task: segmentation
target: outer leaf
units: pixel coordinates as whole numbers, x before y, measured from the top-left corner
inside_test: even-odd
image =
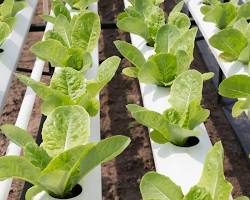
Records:
[[[182,31],[187,31],[191,25],[190,19],[189,18],[186,14],[178,12],[174,12],[169,15],[168,22],[169,24],[174,25],[179,29]]]
[[[28,143],[24,148],[24,154],[26,159],[30,161],[33,165],[40,168],[40,169],[44,169],[47,166],[51,159],[49,155],[47,153],[43,148],[38,146],[39,145],[32,143]]]
[[[56,17],[60,15],[61,15],[65,16],[68,20],[69,22],[71,19],[71,18],[69,10],[66,8],[64,4],[61,4],[59,3],[55,5],[53,9],[54,14]]]
[[[235,103],[232,109],[232,113],[233,117],[237,117],[244,111],[250,109],[250,95],[249,95],[246,100],[240,100]]]
[[[125,17],[119,20],[118,18],[117,24],[118,28],[124,31],[136,34],[142,37],[147,40],[148,39],[148,35],[147,24],[142,20],[135,17]]]
[[[244,18],[248,20],[250,19],[250,15],[249,11],[250,7],[250,2],[245,2],[247,3],[242,4],[239,9],[237,14],[237,18],[239,19],[243,17]]]
[[[68,47],[68,45],[62,36],[57,32],[53,30],[50,30],[46,32],[45,35],[45,40],[47,40],[51,39],[59,41],[63,46]]]
[[[245,196],[241,196],[243,197],[239,197],[234,200],[249,200],[249,198]]]
[[[223,166],[223,152],[224,154],[223,148],[221,142],[217,142],[214,146],[209,152],[206,157],[206,158],[203,170],[202,176],[197,186],[204,188],[210,193],[213,200],[228,200],[230,196],[232,189],[232,185],[228,182],[225,180]]]
[[[80,145],[63,152],[55,157],[44,170],[43,170],[39,179],[40,184],[44,186],[49,191],[54,194],[58,196],[62,196],[62,195],[67,193],[68,192],[77,184],[79,174],[80,161],[82,157],[86,156],[86,155],[94,146],[94,144],[90,144],[86,145]],[[57,176],[59,172],[60,174],[61,172],[61,176]]]
[[[40,169],[36,167],[30,163],[24,158],[17,156],[4,156],[0,157],[0,180],[4,180],[8,178],[18,178],[29,182],[35,185],[37,184],[37,179],[40,173]]]
[[[149,172],[145,175],[144,175],[141,181],[140,185],[140,189],[142,194],[143,200],[182,200],[183,198],[183,194],[180,187],[178,186],[167,177],[159,174],[155,172]]]
[[[71,37],[70,32],[71,30],[69,29],[70,25],[70,24],[66,16],[61,14],[59,14],[56,19],[54,25],[54,31],[58,33],[63,39],[66,43],[68,47],[69,46],[71,45]]]
[[[127,76],[134,78],[137,78],[138,74],[138,71],[136,67],[128,67],[124,69],[123,69],[122,73]]]
[[[42,146],[48,153],[52,157],[66,150],[74,147],[79,145],[86,144],[88,141],[90,133],[90,121],[88,113],[80,106],[61,106],[52,111],[48,116],[44,124],[42,132],[43,140]]]
[[[172,9],[171,13],[177,12],[181,12],[181,11],[183,7],[185,2],[184,1],[181,1]]]
[[[30,188],[29,188],[25,195],[25,200],[33,200],[33,197],[37,195],[39,193],[43,191],[43,188],[42,188],[38,186],[34,186]]]
[[[1,3],[0,12],[1,16],[6,17],[10,17],[12,15],[12,11],[14,4],[14,0],[4,0],[2,4]]]
[[[45,41],[38,42],[32,46],[31,51],[38,57],[43,60],[49,61],[54,66],[62,67],[66,67],[66,64],[69,57],[67,48],[60,43],[59,41],[51,39],[49,39]]]
[[[224,80],[223,80],[219,87],[219,94],[226,97],[231,98],[247,98],[250,94],[250,86],[249,88],[250,82],[250,77],[246,75],[234,75]]]
[[[99,142],[96,146],[92,148],[86,156],[82,158],[80,166],[80,175],[79,180],[83,177],[93,169],[100,164],[108,161],[111,160],[123,152],[130,143],[131,139],[125,136],[117,135],[119,136],[114,136],[103,140]]]
[[[120,58],[116,56],[112,56],[104,61],[99,67],[98,70],[97,78],[95,80],[88,82],[87,87],[87,92],[91,97],[95,97],[106,84],[112,79],[116,72],[119,66],[121,58],[120,60]]]
[[[25,147],[28,143],[32,143],[35,144],[35,142],[33,138],[30,133],[29,133],[23,129],[20,128],[10,124],[6,124],[1,126],[1,129],[4,133],[6,137],[16,144],[21,147]]]
[[[231,61],[232,60],[237,60],[242,50],[246,47],[248,43],[247,39],[241,32],[236,29],[231,28],[227,28],[227,29],[221,31],[212,36],[209,40],[210,44],[214,47],[223,52],[224,53],[220,55],[223,59]]]
[[[0,45],[3,43],[6,38],[10,33],[11,31],[7,23],[3,22],[0,22]]]
[[[146,61],[142,53],[137,48],[130,44],[124,41],[115,41],[114,43],[116,47],[123,56],[127,59],[134,65],[139,69],[144,65]]]
[[[99,16],[95,13],[91,12],[87,12],[77,18],[74,25],[72,32],[72,43],[73,47],[80,47],[89,52],[91,52],[95,47],[99,39],[100,33],[100,20]]]

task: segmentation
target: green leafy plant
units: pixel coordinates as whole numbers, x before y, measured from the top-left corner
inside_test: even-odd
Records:
[[[0,46],[9,35],[11,33],[14,26],[16,20],[15,15],[20,11],[26,6],[26,3],[23,1],[17,1],[17,2],[14,0],[4,0],[4,1],[0,6]]]
[[[85,10],[89,5],[98,1],[99,0],[64,0],[65,2],[69,4],[72,8],[76,9]]]
[[[206,120],[209,115],[209,111],[207,109],[203,109],[200,104],[202,97],[203,80],[206,80],[212,77],[212,73],[202,74],[195,70],[191,70],[184,72],[176,78],[171,88],[169,102],[172,106],[161,114],[147,109],[137,105],[131,104],[127,106],[128,109],[136,121],[152,129],[153,129],[150,134],[150,138],[157,143],[164,144],[169,142],[178,146],[185,146],[185,145],[189,137],[199,136],[199,132],[193,129],[201,123]]]
[[[89,135],[89,118],[87,113],[81,106],[62,106],[54,110],[48,117],[44,125],[42,134],[43,138],[43,142],[41,146],[37,145],[30,134],[24,130],[12,125],[3,125],[1,128],[5,135],[15,143],[24,149],[24,156],[4,156],[0,158],[0,179],[4,180],[11,177],[18,178],[29,182],[34,185],[26,194],[26,200],[31,200],[33,196],[42,191],[45,191],[54,197],[61,198],[70,195],[72,190],[82,178],[83,178],[93,169],[98,165],[112,159],[121,153],[130,143],[130,138],[123,136],[117,136],[111,137],[96,143],[87,143]]]
[[[235,117],[239,116],[243,111],[248,110],[250,109],[250,86],[249,88],[250,82],[250,76],[246,75],[235,75],[223,80],[220,85],[219,88],[219,94],[225,97],[230,98],[235,98],[239,99],[234,105],[232,111],[232,115]]]
[[[119,65],[121,59],[116,56],[114,56],[107,59],[102,63],[98,69],[98,73],[96,79],[92,80],[86,80],[81,72],[69,67],[64,68],[60,68],[53,76],[50,85],[48,86],[43,83],[37,82],[30,78],[20,74],[16,75],[19,80],[26,85],[31,87],[36,93],[39,97],[43,99],[43,103],[41,109],[43,113],[47,115],[53,110],[57,107],[64,105],[79,105],[85,108],[91,116],[96,115],[99,109],[99,102],[96,97],[101,90],[113,77]]]
[[[143,200],[166,200],[164,199],[173,200],[229,200],[232,189],[232,185],[226,180],[224,176],[223,165],[224,151],[221,142],[217,142],[213,147],[208,153],[205,161],[203,170],[202,175],[199,182],[194,186],[190,190],[185,196],[180,187],[174,183],[171,179],[163,175],[159,174],[155,172],[150,172],[145,175],[144,176],[141,181],[140,188],[142,194]],[[243,196],[235,199],[236,200],[249,200],[248,197]]]
[[[128,67],[123,70],[124,74],[131,77],[138,78],[141,82],[145,83],[154,84],[161,86],[166,87],[170,86],[178,75],[185,71],[189,69],[190,64],[193,59],[193,53],[195,36],[198,28],[193,28],[188,30],[184,32],[180,31],[176,26],[167,24],[162,27],[158,32],[156,37],[155,50],[156,54],[150,56],[147,61],[141,52],[137,48],[130,44],[126,42],[122,41],[115,41],[115,44],[120,53],[136,67]]]
[[[53,30],[46,32],[45,36],[45,40],[37,43],[32,46],[31,51],[38,57],[43,60],[48,61],[55,67],[71,67],[77,70],[86,71],[92,66],[92,59],[90,54],[95,47],[99,39],[100,33],[100,18],[96,13],[88,11],[82,12],[78,15],[74,15],[71,19],[69,12],[66,7],[60,3],[54,4],[54,10],[59,10],[54,12],[56,17],[46,16],[42,17],[54,24]]]
[[[228,2],[222,2],[218,0],[206,0],[202,2],[206,5],[201,7],[201,11],[204,15],[203,21],[214,22],[219,29],[224,29],[231,26],[238,20],[242,18],[245,18],[246,20],[250,19],[249,8],[250,10],[250,2],[240,5],[238,4],[238,0],[232,0]]]
[[[117,20],[117,25],[120,29],[124,31],[133,33],[138,35],[144,38],[150,46],[153,46],[155,42],[157,33],[161,27],[165,25],[166,21],[164,11],[158,5],[164,1],[162,0],[157,1],[153,0],[130,0],[131,6],[125,9],[125,11],[118,15]],[[183,6],[184,2],[182,1],[175,7],[169,15],[168,20],[168,24],[173,25],[184,31],[189,29],[191,24],[189,18],[185,14],[180,12]]]

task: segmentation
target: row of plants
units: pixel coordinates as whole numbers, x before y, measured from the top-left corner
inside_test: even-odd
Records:
[[[44,40],[36,43],[32,46],[31,51],[38,57],[50,63],[56,69],[49,85],[39,82],[20,74],[16,75],[19,80],[32,88],[43,101],[41,108],[42,113],[47,116],[42,129],[42,141],[41,145],[37,145],[31,134],[22,129],[10,124],[1,125],[1,128],[7,138],[23,149],[24,156],[4,156],[0,158],[0,179],[4,180],[11,177],[18,178],[26,181],[34,185],[26,193],[26,200],[39,199],[47,199],[48,196],[37,197],[42,191],[54,198],[61,199],[65,199],[72,198],[82,192],[84,197],[84,189],[76,190],[80,181],[91,171],[97,166],[112,159],[121,153],[130,143],[130,138],[120,135],[115,136],[96,142],[90,142],[90,136],[97,133],[92,133],[90,127],[91,123],[90,116],[95,116],[99,110],[99,101],[97,97],[100,91],[113,77],[120,63],[120,58],[116,56],[111,57],[107,59],[99,66],[96,78],[92,80],[85,79],[85,74],[92,66],[92,60],[91,53],[98,43],[100,32],[100,17],[95,13],[81,8],[78,13],[71,17],[71,12],[65,7],[65,2],[59,1],[55,1],[52,8],[54,16],[43,16],[44,19],[48,19],[54,25],[53,29],[45,33]]]
[[[116,41],[115,44],[119,52],[134,66],[125,68],[123,72],[125,75],[136,78],[142,83],[147,84],[153,84],[159,87],[165,87],[170,88],[170,93],[168,97],[169,108],[161,113],[156,112],[134,104],[127,105],[127,109],[138,122],[150,128],[150,137],[155,143],[162,144],[171,143],[178,146],[185,147],[188,141],[191,137],[197,137],[200,133],[194,129],[207,119],[209,115],[209,110],[202,108],[201,105],[203,82],[213,77],[213,73],[208,73],[202,74],[198,71],[189,69],[193,56],[194,43],[197,30],[196,28],[191,28],[191,22],[187,15],[181,12],[184,2],[180,1],[166,19],[164,11],[158,6],[164,1],[145,0],[130,0],[130,5],[117,18],[117,25],[121,30],[135,34],[143,38],[153,51],[153,55],[146,59],[143,53],[136,47],[124,41]],[[179,199],[192,200],[227,200],[231,198],[232,185],[225,179],[223,171],[223,149],[222,145],[219,141],[209,152],[206,158],[202,174],[199,182],[194,186],[190,186],[191,188],[187,194],[183,194],[180,187],[167,177],[155,172],[148,172],[141,180],[140,188],[143,199],[152,200],[150,199],[159,200],[166,199],[175,200]],[[235,199],[248,200],[248,197],[243,196]],[[223,91],[224,82],[220,87],[220,91]]]
[[[0,46],[1,46],[8,36],[9,36],[13,29],[15,25],[16,19],[16,14],[24,8],[25,8],[26,4],[24,1],[6,0],[4,0],[0,6]]]
[[[239,4],[239,0],[232,0],[228,2],[223,2],[223,3],[218,0],[204,0],[201,8],[201,12],[205,15],[203,19],[205,21],[214,23],[217,28],[219,29],[209,40],[210,45],[215,48],[222,52],[219,56],[223,61],[228,62],[233,62],[237,61],[240,63],[244,64],[246,68],[250,68],[250,26],[249,22],[250,18],[250,2]],[[234,98],[239,99],[235,104],[232,110],[232,115],[235,117],[239,116],[242,112],[250,109],[250,79],[249,75],[234,75],[222,81],[219,90],[219,94],[225,97],[230,98]]]
[[[130,144],[130,138],[123,136],[114,136],[96,143],[89,143],[90,131],[90,116],[95,116],[99,109],[99,102],[96,97],[100,90],[111,80],[119,65],[120,59],[115,56],[107,59],[100,65],[96,79],[87,81],[84,76],[91,67],[91,53],[98,40],[100,32],[100,20],[98,15],[80,7],[80,13],[71,17],[65,6],[65,2],[55,1],[53,5],[54,17],[43,16],[54,25],[54,29],[45,34],[45,40],[35,44],[31,49],[36,56],[51,63],[56,69],[49,86],[22,75],[16,75],[24,84],[31,87],[43,100],[41,110],[47,117],[42,130],[43,142],[39,147],[30,135],[24,130],[9,124],[1,126],[2,130],[9,139],[24,149],[24,156],[6,156],[0,158],[0,179],[6,179],[12,177],[20,178],[35,185],[26,193],[26,199],[29,200],[42,191],[46,191],[50,196],[60,199],[73,197],[72,192],[81,179],[85,177],[94,167],[119,155]],[[144,37],[148,44],[154,47],[155,54],[146,59],[138,49],[130,44],[122,41],[116,41],[115,45],[123,56],[135,66],[124,69],[123,74],[133,77],[138,78],[140,82],[170,88],[169,103],[172,106],[162,113],[158,113],[137,105],[127,105],[128,110],[137,121],[153,129],[150,135],[152,140],[163,145],[168,142],[178,146],[185,146],[189,138],[197,137],[200,133],[193,129],[206,120],[209,115],[209,111],[201,107],[203,82],[212,78],[213,74],[209,73],[202,74],[198,71],[189,69],[193,56],[194,42],[197,28],[190,28],[191,24],[189,18],[181,12],[183,2],[179,3],[173,10],[166,21],[164,11],[158,6],[163,0],[131,0],[131,6],[118,16],[117,25],[126,27],[126,30]],[[155,172],[149,172],[142,178],[140,188],[144,200],[161,200],[165,199],[176,200],[229,200],[232,189],[232,185],[225,180],[223,169],[223,147],[219,141],[208,153],[201,178],[197,185],[193,186],[187,194],[183,194],[180,187],[167,177]],[[143,32],[138,32],[138,27],[143,23]],[[71,2],[72,7],[78,7],[78,2]],[[236,200],[248,200],[248,197],[240,197]],[[138,26],[132,26],[133,20]]]

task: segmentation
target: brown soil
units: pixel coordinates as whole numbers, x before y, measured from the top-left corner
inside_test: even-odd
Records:
[[[137,200],[142,199],[139,190],[139,183],[141,178],[147,171],[154,170],[154,166],[151,149],[149,141],[147,129],[134,121],[126,110],[125,105],[129,103],[133,103],[142,104],[139,85],[137,80],[121,75],[121,69],[130,65],[124,58],[115,77],[101,93],[101,125],[102,139],[114,135],[121,134],[129,136],[132,140],[131,144],[124,153],[114,160],[103,165],[102,168],[103,193],[103,200]],[[225,150],[225,174],[228,179],[234,186],[233,196],[244,195],[250,196],[250,169],[246,159],[232,129],[226,119],[220,105],[217,102],[217,95],[211,81],[206,81],[204,88],[204,93],[203,106],[211,110],[211,115],[205,124],[212,142],[214,143],[222,139]],[[0,123],[15,123],[25,91],[25,87],[14,79],[10,91],[4,111],[1,117]],[[117,39],[130,41],[129,34],[116,30],[103,30],[99,45],[99,50],[100,60],[103,60],[112,55],[119,55],[112,42]],[[124,7],[122,0],[99,0],[99,13],[103,21],[114,21],[118,13],[122,11]],[[27,68],[32,68],[34,61],[34,57],[28,50],[33,43],[41,39],[43,33],[30,33],[18,65]],[[37,98],[28,130],[35,136],[38,129],[41,116],[39,108],[41,102]],[[19,199],[22,188],[23,182],[15,181],[10,192],[9,200],[15,200]],[[195,50],[195,59],[192,67],[202,72],[208,71],[207,70],[197,47]],[[0,133],[0,155],[4,155],[9,141]],[[42,0],[40,2],[34,19],[34,23],[40,23],[43,21],[38,17],[42,12]],[[167,12],[175,5],[174,0],[169,0],[163,6]],[[44,76],[42,81],[49,82],[49,77]]]

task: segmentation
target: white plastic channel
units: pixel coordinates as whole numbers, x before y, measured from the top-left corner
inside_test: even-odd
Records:
[[[156,143],[151,140],[151,142],[156,171],[171,178],[177,185],[181,186],[184,193],[187,193],[192,186],[196,184],[199,180],[201,175],[205,158],[208,151],[212,146],[206,130],[204,124],[202,124],[196,128],[201,134],[199,137],[200,142],[195,146],[186,148],[182,147],[178,147],[169,143],[162,145]],[[170,106],[168,102],[169,94],[171,89],[159,87],[155,85],[147,84],[140,83],[140,85],[144,106],[148,109],[156,111],[162,113]],[[141,51],[146,58],[154,54],[153,48],[147,46],[145,40],[139,36],[134,34],[130,34],[132,43],[135,46]],[[128,1],[124,0],[125,7],[128,7],[130,5]]]
[[[101,168],[102,167],[98,166],[91,172],[81,181],[81,185],[83,186],[86,199],[92,199],[101,200],[102,196],[101,179]],[[15,125],[26,130],[28,125],[34,104],[36,96],[32,89],[28,87],[25,94],[17,120]],[[91,132],[92,134],[90,140],[93,141],[100,141],[100,114],[98,113],[95,117],[91,118]],[[92,53],[93,67],[87,72],[86,78],[90,79],[94,78],[97,73],[99,64],[98,45]],[[45,62],[37,58],[35,62],[33,70],[31,76],[34,80],[39,81],[41,78],[45,63]],[[7,200],[10,189],[12,182],[12,178],[4,181],[0,181],[0,200]],[[21,150],[18,146],[11,142],[10,143],[6,151],[6,155],[20,155]],[[98,12],[97,8],[98,8],[96,3],[90,6],[89,9],[95,12]],[[48,22],[46,27],[45,32],[49,30],[53,29],[53,25]],[[45,193],[40,196],[46,195]]]
[[[10,85],[12,80],[12,76],[15,71],[21,52],[24,43],[31,24],[32,20],[38,1],[39,0],[26,0],[26,7],[22,10],[16,15],[16,23],[12,32],[0,48],[4,50],[4,52],[0,54],[0,113],[1,113],[5,102]]]
[[[221,52],[218,50],[214,48],[209,44],[209,40],[213,35],[219,31],[219,30],[215,25],[214,23],[202,21],[204,16],[201,12],[200,9],[202,6],[202,1],[200,0],[185,0],[185,2],[198,27],[207,43],[212,53],[216,59],[221,69],[225,76],[225,77],[229,77],[236,74],[248,74],[248,67],[245,65],[237,61],[233,62],[226,62],[220,59],[219,56]]]

